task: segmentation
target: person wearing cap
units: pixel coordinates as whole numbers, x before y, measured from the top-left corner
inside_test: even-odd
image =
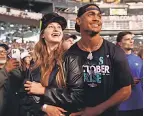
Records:
[[[117,45],[121,47],[125,53],[128,61],[133,78],[134,84],[132,89],[132,93],[130,97],[125,101],[120,104],[119,109],[119,116],[143,116],[143,93],[142,86],[142,81],[143,73],[142,75],[143,64],[142,59],[139,58],[139,57],[132,53],[132,50],[134,46],[133,33],[132,33],[128,31],[123,31],[118,33],[116,41],[117,41]]]
[[[10,106],[10,104],[17,103],[18,99],[13,99],[14,100],[9,104],[7,105],[8,101],[8,97],[9,98],[11,99],[12,99],[12,97],[10,98],[10,96],[12,95],[13,97],[15,94],[16,87],[18,84],[18,82],[21,77],[21,74],[19,68],[18,70],[19,64],[19,62],[15,59],[10,58],[9,60],[8,56],[8,52],[9,48],[6,44],[0,44],[0,116],[6,116],[5,113],[6,112],[11,112],[11,108],[9,111],[9,108],[7,106]],[[9,88],[8,83],[11,83],[11,85],[13,81],[14,82],[13,85],[16,85],[14,90],[13,86],[12,88]],[[11,93],[11,95],[10,94],[11,92],[9,91],[14,91],[15,91],[15,92],[13,92],[13,95]],[[18,86],[17,90],[19,88]],[[16,105],[15,106],[16,108]]]
[[[77,39],[76,35],[72,35],[64,34],[62,45],[65,52],[66,51],[74,44],[76,39]]]
[[[28,81],[24,84],[25,89],[28,94],[27,95],[24,99],[22,99],[20,110],[21,110],[21,114],[18,116],[26,116],[31,115],[36,116],[40,116],[44,115],[40,110],[44,112],[49,116],[63,116],[65,112],[66,113],[70,113],[74,111],[78,111],[79,106],[80,106],[82,101],[80,97],[82,92],[81,87],[81,79],[78,74],[76,76],[73,72],[73,71],[67,75],[66,70],[77,70],[80,72],[77,67],[73,67],[73,69],[65,68],[65,64],[70,63],[76,61],[73,60],[69,62],[63,62],[62,58],[63,52],[61,48],[62,46],[63,30],[66,28],[67,24],[65,18],[55,13],[50,13],[45,15],[44,15],[41,21],[42,21],[42,25],[39,42],[36,44],[35,49],[36,60],[34,65],[31,69],[30,67],[30,72],[29,77],[27,77]],[[75,75],[72,79],[71,75]]]
[[[23,64],[21,64],[23,68],[23,70],[29,69],[31,64],[32,57],[29,53],[28,51],[25,51],[21,53],[21,63]]]
[[[79,62],[74,66],[78,67],[82,67],[83,69],[83,76],[79,77],[82,78],[84,82],[84,96],[85,108],[80,112],[73,113],[69,116],[116,116],[118,112],[117,110],[118,106],[118,104],[125,100],[130,96],[131,92],[131,76],[132,76],[129,69],[129,66],[124,53],[121,48],[118,47],[112,43],[106,40],[100,36],[100,32],[102,28],[102,12],[100,8],[95,4],[87,4],[79,8],[76,20],[76,24],[75,27],[76,31],[80,33],[81,35],[81,39],[69,49],[67,53],[67,57],[74,57],[78,58]],[[68,73],[72,72],[69,70]],[[73,63],[69,64],[73,65]],[[68,63],[69,68],[71,68],[70,67]]]

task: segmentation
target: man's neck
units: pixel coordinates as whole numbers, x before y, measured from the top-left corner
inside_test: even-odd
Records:
[[[101,44],[101,39],[102,39],[99,34],[95,35],[96,36],[91,37],[88,35],[84,33],[83,35],[82,33],[82,39],[80,41],[82,45],[83,43],[83,46],[91,51],[92,51],[95,46]],[[100,46],[99,45],[99,47],[100,47]]]
[[[125,54],[129,55],[130,54],[133,52],[130,50],[124,50]]]

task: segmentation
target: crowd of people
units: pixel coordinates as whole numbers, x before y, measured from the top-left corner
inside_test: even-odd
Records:
[[[106,40],[99,35],[102,27],[102,20],[101,9],[95,4],[88,4],[79,8],[76,19],[75,30],[81,34],[81,39],[76,43],[77,36],[69,34],[64,34],[64,31],[67,25],[66,19],[56,13],[49,13],[44,15],[41,20],[42,23],[40,33],[39,41],[36,43],[19,44],[15,42],[10,45],[6,45],[10,43],[1,43],[0,46],[0,116],[137,116],[142,116],[143,114],[143,62],[143,52],[141,48],[137,56],[132,51],[134,46],[133,33],[127,31],[118,33],[116,41],[117,41],[116,45]]]

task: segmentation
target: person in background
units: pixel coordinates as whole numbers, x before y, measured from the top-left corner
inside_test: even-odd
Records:
[[[21,65],[23,70],[25,71],[25,70],[30,68],[31,64],[31,62],[32,58],[28,51],[25,51],[21,53]]]
[[[5,44],[0,44],[0,116],[10,116],[10,115],[13,110],[13,116],[17,116],[14,114],[18,111],[14,112],[16,111],[8,106],[11,106],[12,104],[12,107],[17,107],[17,105],[16,105],[18,102],[18,98],[14,99],[13,100],[13,96],[17,96],[16,93],[18,91],[19,87],[18,84],[19,86],[19,80],[21,80],[21,75],[20,70],[17,70],[17,69],[19,66],[19,62],[15,59],[14,59],[9,56],[8,55],[8,51],[9,47]],[[10,88],[9,86],[9,82],[12,86]],[[8,115],[6,114],[11,113]],[[14,102],[15,104],[15,105],[13,104]]]
[[[122,32],[118,33],[117,38],[117,45],[118,45],[122,48],[126,55],[130,68],[131,72],[133,77],[134,83],[132,90],[132,92],[129,98],[130,99],[128,99],[120,104],[119,109],[119,116],[143,116],[143,95],[141,83],[143,75],[142,72],[143,67],[143,63],[141,58],[132,53],[132,50],[134,46],[133,33],[132,33],[128,31],[124,31],[126,32]]]
[[[4,66],[7,60],[7,52],[9,48],[6,44],[0,44],[0,68],[1,70]]]
[[[76,24],[75,27],[76,31],[80,33],[81,35],[81,39],[68,50],[67,55],[69,61],[73,60],[70,58],[75,58],[80,62],[76,63],[74,62],[70,64],[67,64],[67,66],[72,67],[68,65],[75,65],[75,67],[82,67],[83,69],[83,75],[79,78],[82,78],[84,82],[84,97],[85,107],[81,112],[73,113],[72,112],[71,116],[116,116],[117,112],[118,104],[122,102],[127,99],[130,96],[131,92],[131,75],[127,61],[124,53],[123,50],[112,43],[106,40],[100,36],[100,32],[102,28],[102,13],[100,8],[95,4],[87,4],[79,8],[76,20]],[[67,72],[69,73],[72,71],[70,70]]]
[[[76,39],[77,39],[76,35],[72,35],[64,34],[63,41],[63,43],[62,43],[64,51],[66,51],[74,44]]]
[[[141,48],[138,53],[138,55],[143,61],[143,48]]]

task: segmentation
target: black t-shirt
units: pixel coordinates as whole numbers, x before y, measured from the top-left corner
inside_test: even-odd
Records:
[[[95,106],[105,101],[111,97],[116,91],[125,86],[127,86],[131,84],[131,75],[127,61],[124,53],[123,50],[112,43],[111,43],[106,40],[104,40],[102,46],[96,51],[94,51],[92,52],[93,58],[92,60],[87,59],[87,57],[89,54],[89,52],[84,51],[80,49],[77,45],[77,43],[70,48],[70,52],[72,50],[76,54],[80,56],[83,60],[83,75],[84,83],[85,99],[85,103],[86,107],[90,107]],[[100,116],[106,116],[110,115],[111,116],[115,116],[116,106],[114,107],[109,109],[102,115]]]

